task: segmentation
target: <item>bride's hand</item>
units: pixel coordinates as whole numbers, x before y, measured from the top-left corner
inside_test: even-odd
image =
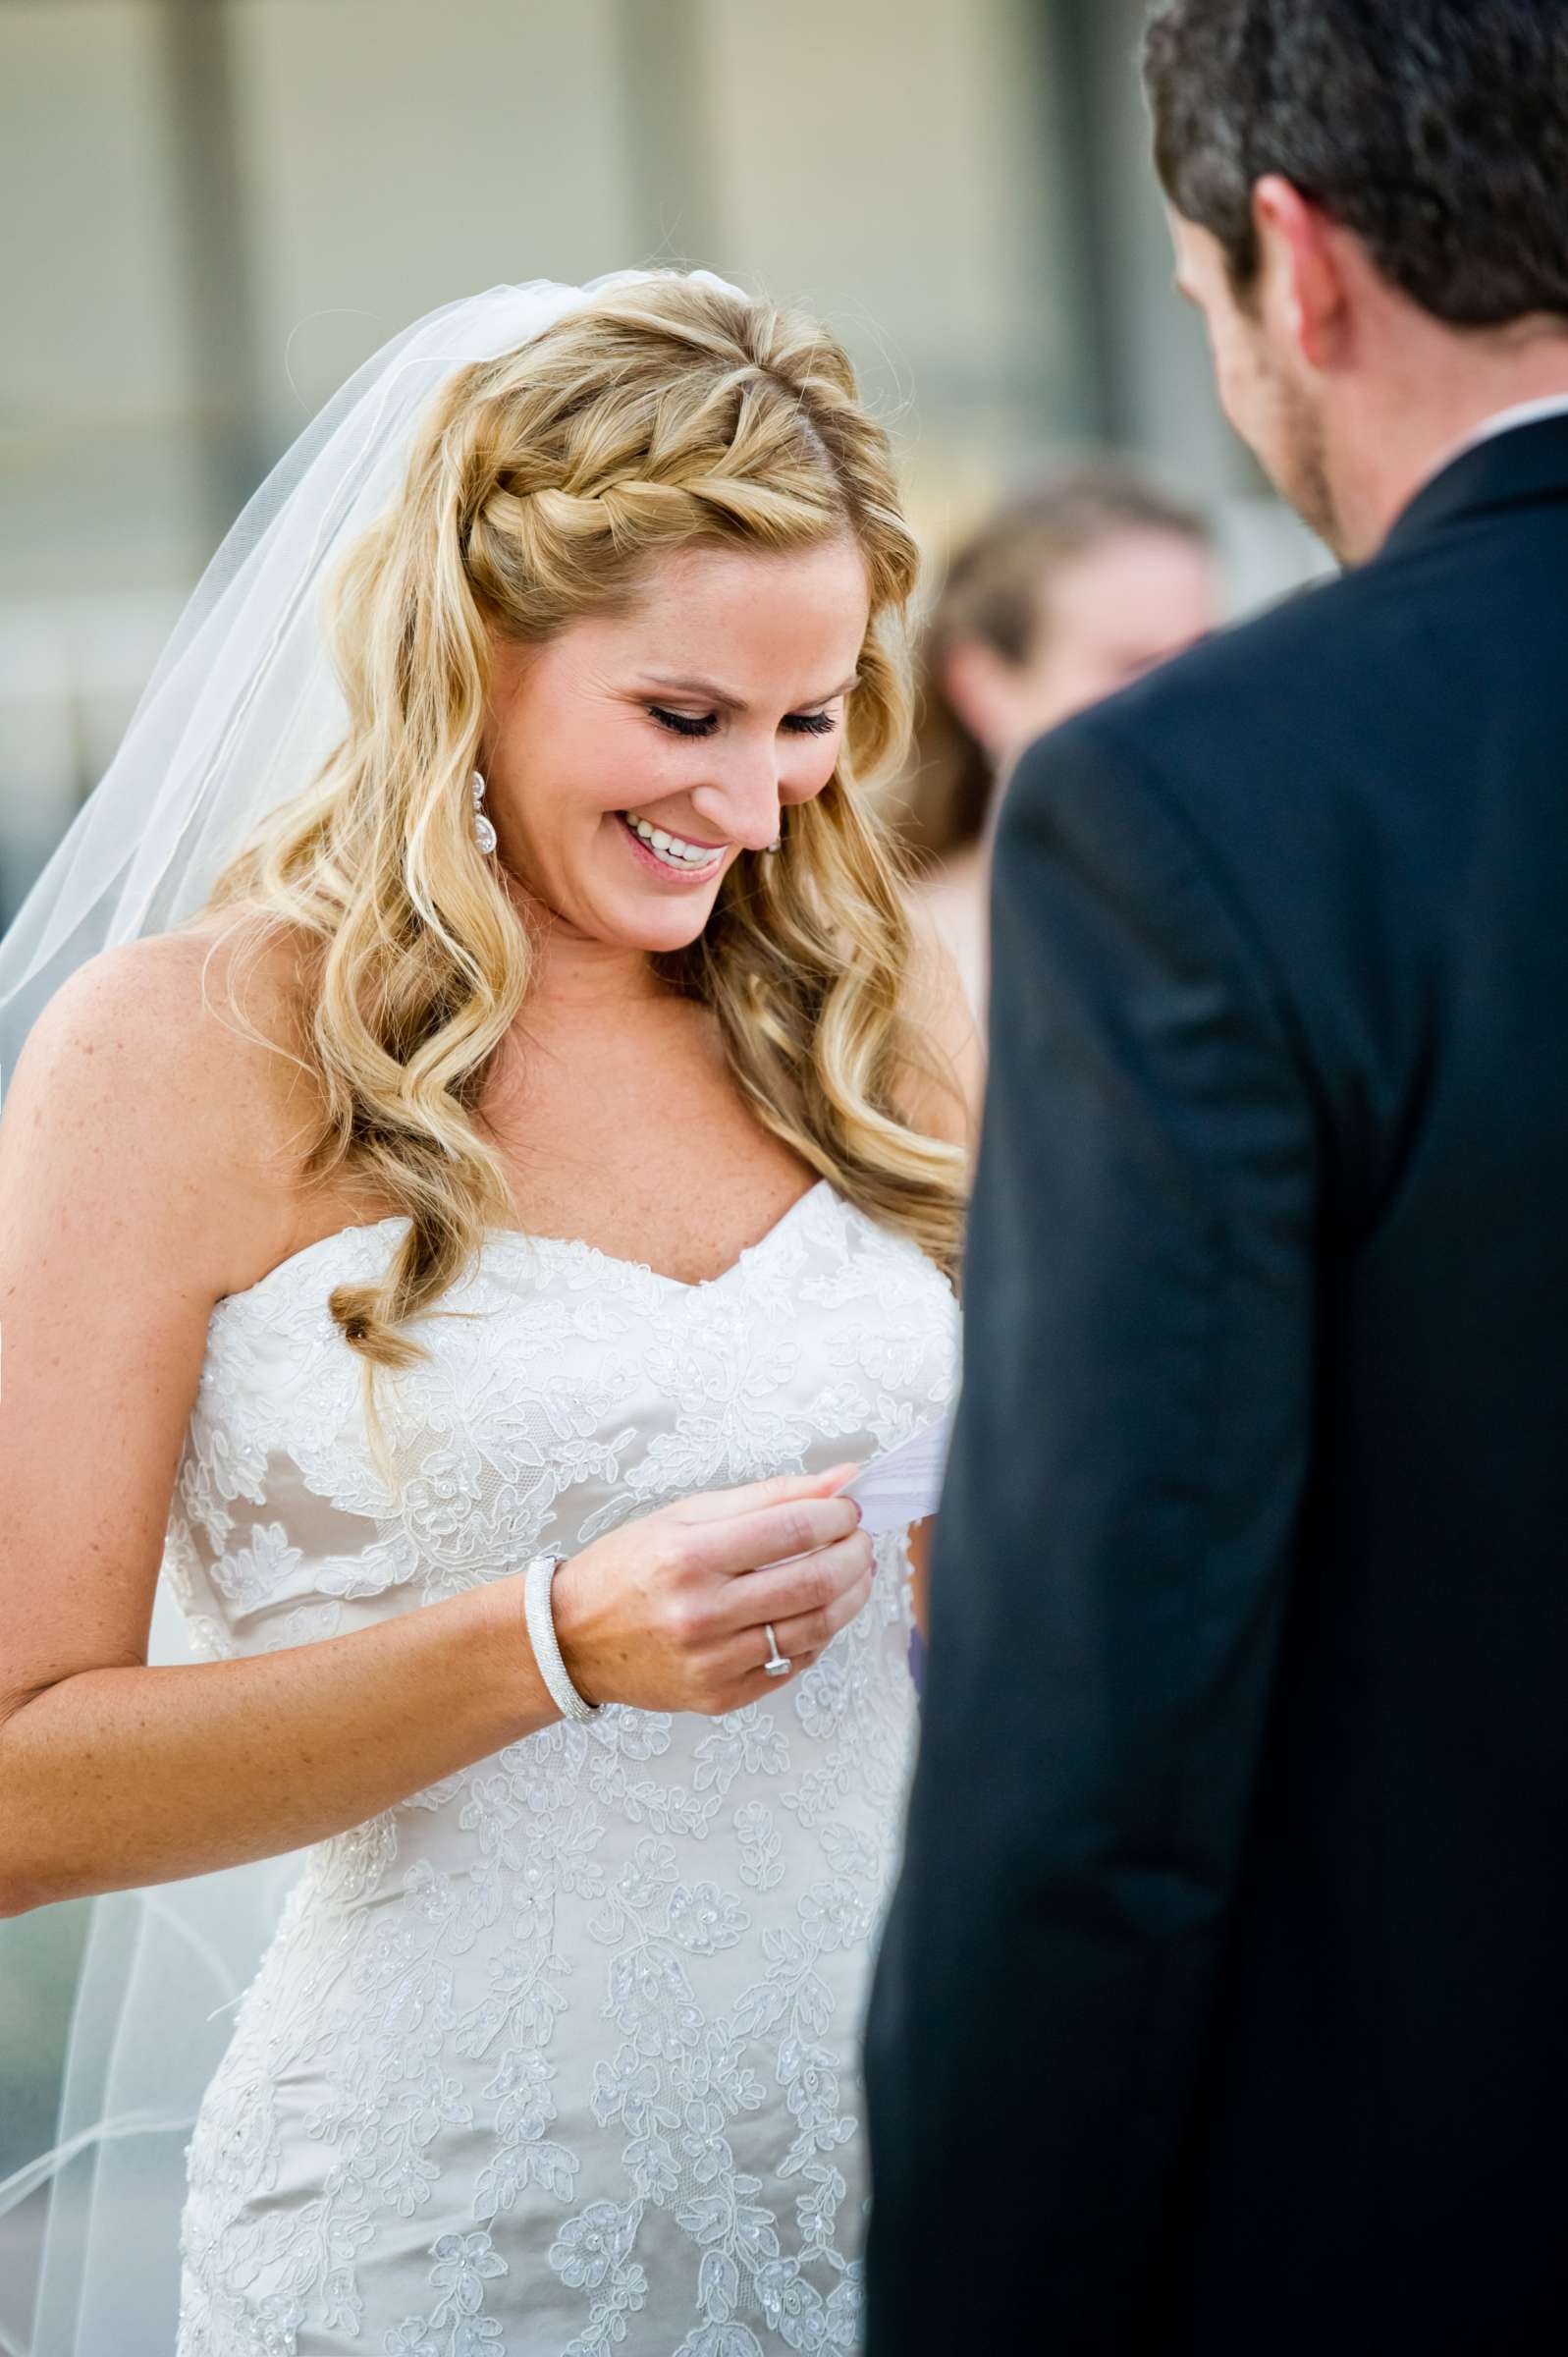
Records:
[[[872,1539],[861,1528],[855,1504],[823,1494],[856,1468],[850,1461],[813,1475],[788,1475],[680,1500],[610,1532],[559,1566],[551,1595],[556,1631],[568,1674],[588,1703],[623,1702],[643,1710],[720,1715],[789,1682],[764,1674],[769,1621],[796,1676],[863,1608],[870,1594],[874,1564]]]

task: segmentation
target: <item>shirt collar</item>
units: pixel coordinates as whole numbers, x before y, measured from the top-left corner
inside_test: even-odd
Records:
[[[1517,406],[1485,421],[1420,485],[1393,522],[1378,554],[1397,553],[1413,539],[1459,516],[1545,502],[1561,505],[1568,497],[1568,397]]]
[[[1568,392],[1514,405],[1494,413],[1469,432],[1429,469],[1424,481],[1430,481],[1465,453],[1483,443],[1516,428],[1535,423],[1556,415],[1568,415]]]

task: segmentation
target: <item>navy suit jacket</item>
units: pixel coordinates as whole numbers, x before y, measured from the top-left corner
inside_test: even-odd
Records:
[[[995,844],[990,1077],[965,1256],[965,1377],[933,1557],[931,1647],[906,1863],[885,1934],[867,2032],[874,2191],[868,2269],[870,2357],[1038,2350],[1046,2357],[1512,2357],[1568,2347],[1568,419],[1546,419],[1472,447],[1416,495],[1374,561],[1216,640],[1041,741],[1015,772]]]

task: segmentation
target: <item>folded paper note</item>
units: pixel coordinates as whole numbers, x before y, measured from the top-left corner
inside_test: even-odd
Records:
[[[952,1413],[950,1409],[903,1443],[870,1459],[831,1494],[851,1498],[862,1507],[862,1527],[875,1536],[925,1518],[938,1509],[952,1427]]]

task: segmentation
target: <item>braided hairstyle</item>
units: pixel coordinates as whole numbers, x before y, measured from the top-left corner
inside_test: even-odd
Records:
[[[861,403],[850,361],[837,341],[808,317],[674,271],[591,300],[516,350],[456,371],[423,421],[399,499],[349,552],[335,580],[329,629],[350,717],[346,735],[309,790],[270,815],[223,872],[193,924],[226,907],[251,939],[283,926],[311,945],[301,1059],[319,1081],[324,1116],[301,1166],[312,1180],[351,1171],[406,1213],[410,1225],[384,1279],[336,1287],[329,1308],[365,1367],[367,1408],[384,1472],[371,1377],[426,1354],[400,1327],[442,1295],[512,1210],[506,1173],[478,1109],[486,1072],[528,993],[535,957],[524,919],[473,841],[469,785],[485,720],[493,637],[539,644],[583,616],[623,611],[660,555],[706,541],[777,553],[851,533],[867,570],[871,615],[834,774],[819,796],[792,809],[784,853],[730,867],[698,940],[649,959],[664,982],[713,1008],[737,1086],[763,1124],[870,1215],[908,1234],[957,1282],[966,1158],[906,1118],[908,1080],[954,1087],[914,1017],[908,857],[866,787],[900,761],[910,726],[904,624],[919,555],[900,512],[887,435]]]

